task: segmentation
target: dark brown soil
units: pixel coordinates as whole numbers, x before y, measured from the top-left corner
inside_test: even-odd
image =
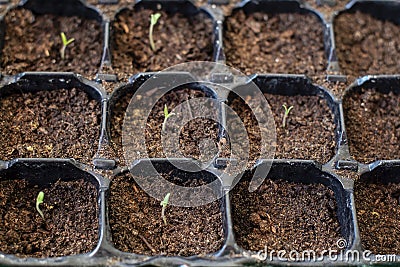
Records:
[[[284,13],[278,14],[256,13],[247,16],[241,11],[226,19],[225,45],[226,49],[227,64],[239,69],[247,75],[254,73],[289,73],[314,75],[323,73],[327,66],[326,59],[324,55],[323,34],[323,25],[315,15],[310,14]]]
[[[114,69],[119,73],[132,74],[147,71],[159,71],[177,64],[192,61],[211,61],[213,52],[212,35],[212,22],[202,13],[196,16],[188,18],[178,13],[174,15],[170,15],[160,10],[161,16],[156,25],[153,33],[156,51],[152,51],[148,40],[150,15],[154,13],[152,10],[141,10],[136,12],[132,10],[126,9],[117,16],[113,26],[113,32],[112,41],[114,48],[112,53]]]
[[[369,74],[393,74],[400,73],[400,66],[398,63],[397,58],[400,51],[400,27],[392,22],[379,20],[367,14],[357,11],[355,14],[345,13],[336,18],[334,25],[337,51],[340,66],[345,74],[357,76],[361,76]]]
[[[130,0],[119,0],[118,3],[119,4],[99,4],[99,1],[97,0],[87,0],[86,3],[96,8],[101,11],[102,14],[110,18],[113,18],[117,11],[123,7],[126,6],[135,4],[134,3],[134,1]]]
[[[97,191],[94,185],[81,179],[67,182],[59,181],[49,187],[43,188],[30,184],[24,180],[4,180],[0,182],[0,222],[2,226],[0,230],[0,252],[8,254],[14,254],[18,256],[43,257],[55,257],[86,253],[95,249],[98,239],[98,216]],[[35,207],[37,195],[40,191],[44,191],[44,203],[40,207],[44,215],[45,221],[41,217]]]
[[[85,163],[90,163],[97,150],[99,139],[101,115],[101,108],[98,102],[90,99],[86,93],[77,89],[66,90],[61,89],[50,91],[40,91],[35,93],[15,94],[0,99],[0,142],[2,145],[0,152],[0,159],[7,160],[14,158],[25,157],[29,158],[36,157],[49,157],[74,158]]]
[[[400,158],[399,144],[400,140],[400,124],[399,120],[400,112],[400,95],[392,92],[388,94],[384,94],[372,89],[371,90],[361,89],[361,93],[353,93],[345,96],[343,103],[347,133],[351,155],[357,160],[364,163],[368,163],[380,159],[396,159]]]
[[[346,89],[355,81],[356,77],[351,76],[347,75],[346,78],[346,82],[330,81],[326,80],[326,75],[319,75],[312,77],[312,79],[314,84],[317,84],[329,90],[337,99],[341,99]]]
[[[14,74],[26,71],[72,71],[87,76],[92,76],[99,70],[102,54],[103,36],[100,24],[95,21],[86,20],[76,17],[61,17],[49,15],[34,16],[30,11],[22,9],[13,9],[6,14],[5,21],[6,25],[5,45],[2,51],[1,65],[3,70],[8,74]],[[61,59],[60,50],[62,44],[60,35],[61,31],[65,33],[68,39],[75,38],[75,41],[68,45],[66,52],[65,59]]]
[[[148,118],[145,133],[148,157],[154,158],[159,157],[165,157],[161,140],[162,126],[164,119],[164,106],[167,105],[169,112],[180,104],[187,100],[207,96],[204,92],[198,90],[184,89],[180,89],[168,93],[161,98],[154,106]],[[214,140],[217,147],[218,133],[218,123],[202,118],[197,118],[192,120],[184,127],[180,133],[176,132],[177,136],[179,133],[179,148],[185,157],[192,157],[197,159],[201,159],[201,152],[199,148],[199,142],[203,139],[209,139]],[[125,112],[133,94],[127,94],[116,103],[113,112],[113,117],[111,126],[112,136],[116,149],[122,158],[121,144],[122,146],[122,128]],[[200,109],[205,108],[200,106],[195,106],[196,103],[191,103],[191,110]],[[139,146],[138,140],[132,140],[132,147]],[[207,117],[207,113],[214,112],[213,110],[204,110],[203,115]],[[136,122],[135,117],[129,117],[133,124]],[[143,97],[142,101],[151,100]],[[184,113],[191,118],[191,114]],[[167,137],[172,138],[172,134]]]
[[[365,250],[369,250],[374,254],[400,254],[400,242],[398,238],[400,234],[400,202],[400,185],[392,183],[386,185],[378,183],[367,183],[363,181],[359,181],[355,186],[355,199],[357,211],[357,218],[361,236],[362,244]]]
[[[220,208],[221,202],[217,201],[203,206],[197,207],[184,208],[168,205],[166,212],[167,225],[165,225],[161,217],[161,207],[160,202],[149,196],[138,186],[130,174],[126,174],[113,178],[110,191],[110,225],[112,234],[113,242],[117,249],[126,252],[149,255],[161,254],[170,256],[174,255],[185,256],[210,254],[217,251],[222,247],[224,235],[222,225],[222,214]],[[195,187],[203,184],[199,178],[189,179],[181,186],[186,186]],[[180,179],[171,175],[168,180]]]
[[[335,12],[346,9],[345,8],[346,4],[350,2],[349,0],[335,0],[336,4],[332,6],[328,4],[327,3],[327,2],[331,2],[332,0],[327,1],[321,0],[305,0],[304,2],[308,4],[314,9],[322,13],[325,17],[328,22],[330,18],[333,14],[333,12]]]
[[[248,193],[249,181],[241,182],[231,191],[230,196],[232,203],[232,213],[236,242],[245,249],[255,251],[264,250],[266,246],[269,251],[285,250],[288,254],[292,249],[300,252],[307,250],[312,250],[318,253],[325,249],[338,249],[336,242],[341,238],[340,227],[337,216],[337,206],[333,191],[322,185],[318,184],[307,185],[279,180],[275,181],[268,179],[253,193]]]
[[[223,11],[224,16],[229,16],[231,13],[233,8],[240,3],[240,0],[230,0],[228,4],[218,5],[215,6],[219,8]],[[197,0],[199,1],[194,1],[195,5],[199,7],[202,7],[207,5],[209,6],[213,6],[209,4],[212,1],[204,0]],[[214,2],[216,2],[215,0]]]
[[[275,153],[275,158],[299,159],[312,159],[324,163],[328,162],[335,154],[335,130],[334,117],[325,100],[317,96],[286,96],[280,95],[264,94],[270,105],[271,110],[274,115],[276,130],[277,145]],[[240,98],[234,98],[229,104],[238,114],[242,120],[249,134],[250,150],[250,159],[254,161],[258,158],[260,149],[260,132],[256,119],[247,105]],[[286,127],[283,128],[282,123],[284,111],[282,104],[287,104],[287,107],[293,106],[286,121]]]
[[[350,179],[356,180],[359,179],[359,174],[353,171],[347,170],[341,170],[333,169],[333,172],[340,177],[344,177]]]

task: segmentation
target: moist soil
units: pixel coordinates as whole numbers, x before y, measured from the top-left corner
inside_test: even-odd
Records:
[[[353,14],[349,13],[344,13],[336,18],[334,25],[338,60],[343,72],[347,75],[360,76],[372,74],[395,74],[400,72],[400,65],[397,60],[400,50],[400,26],[389,21],[385,21],[375,18],[370,15],[357,11]]]
[[[387,184],[375,183],[368,183],[364,181],[360,181],[355,184],[355,199],[357,211],[357,218],[360,231],[361,239],[364,249],[369,250],[374,254],[400,254],[400,240],[397,238],[400,234],[400,229],[399,225],[400,217],[400,185],[392,183]]]
[[[289,13],[271,14],[258,12],[247,15],[242,11],[238,11],[233,16],[226,18],[225,47],[225,53],[228,65],[237,68],[247,75],[255,73],[289,73],[314,75],[323,73],[327,67],[324,53],[323,36],[323,25],[317,17],[311,13],[307,14]]]
[[[309,5],[314,9],[318,11],[324,15],[326,20],[329,21],[329,18],[331,18],[334,12],[337,12],[345,9],[346,4],[350,2],[349,0],[307,0],[303,1],[305,2]],[[335,3],[333,6],[333,2]]]
[[[348,170],[343,169],[341,170],[335,169],[331,170],[338,176],[342,178],[344,177],[348,179],[356,180],[359,179],[360,175],[356,172]]]
[[[41,91],[34,93],[14,94],[0,98],[0,142],[2,145],[0,152],[0,159],[7,160],[14,158],[74,158],[85,163],[90,163],[97,150],[100,130],[101,113],[101,109],[100,105],[97,101],[90,99],[86,93],[77,89],[61,89],[50,91]]]
[[[211,61],[213,52],[212,35],[212,21],[206,17],[203,13],[190,17],[186,17],[179,13],[173,15],[159,10],[161,16],[154,28],[153,35],[156,51],[152,51],[149,42],[149,30],[150,16],[154,11],[145,9],[138,11],[127,9],[119,14],[113,24],[113,29],[112,42],[114,48],[112,52],[113,62],[113,66],[117,73],[132,74],[147,71],[159,71],[177,64],[192,61]]]
[[[338,99],[342,99],[346,89],[355,81],[356,77],[351,76],[347,75],[346,77],[346,81],[345,82],[337,81],[329,81],[326,79],[326,75],[320,75],[312,77],[313,84],[317,84],[327,89]]]
[[[162,141],[161,137],[162,131],[162,126],[164,119],[164,106],[167,105],[169,112],[182,103],[188,100],[203,97],[208,97],[205,92],[187,88],[169,92],[153,105],[150,98],[144,98],[140,101],[146,102],[146,100],[151,101],[146,106],[153,107],[148,117],[145,132],[147,155],[137,155],[137,157],[164,158],[166,157],[163,151]],[[201,118],[195,118],[186,124],[179,133],[178,131],[168,134],[167,138],[172,138],[179,134],[179,142],[178,146],[184,157],[200,159],[204,159],[205,156],[199,146],[201,140],[208,139],[212,140],[217,148],[218,142],[219,124],[209,119]],[[111,128],[112,132],[111,134],[115,149],[121,158],[123,157],[121,148],[122,144],[122,128],[124,120],[128,121],[134,125],[137,121],[137,114],[141,114],[141,110],[131,115],[125,116],[125,112],[132,97],[132,93],[128,93],[116,102],[113,111]],[[200,110],[204,109],[204,112],[200,112],[206,117],[210,113],[216,112],[216,109],[212,110],[207,110],[199,104],[195,103],[190,103],[190,111],[184,110],[180,109],[184,116],[192,117],[189,111],[199,113]],[[137,148],[141,146],[138,140],[132,139],[131,144],[130,151],[138,151]],[[130,127],[128,122],[126,127]],[[152,94],[151,90],[148,94]]]
[[[327,162],[335,155],[335,131],[334,116],[328,106],[327,102],[323,98],[316,96],[302,96],[298,95],[292,96],[274,95],[265,93],[264,95],[267,99],[274,117],[276,128],[276,143],[275,158],[282,159],[311,159],[323,163]],[[258,159],[260,151],[260,129],[256,119],[249,108],[242,99],[236,97],[231,100],[228,105],[235,110],[244,124],[249,136],[250,151],[249,158],[252,163]],[[282,126],[284,110],[282,106],[284,104],[288,107],[293,106],[286,121],[286,128]]]
[[[232,203],[232,212],[234,229],[236,240],[244,249],[255,251],[264,250],[267,246],[268,252],[273,250],[298,251],[312,250],[318,253],[330,249],[338,249],[336,242],[341,238],[339,222],[337,216],[337,206],[333,191],[320,184],[313,184],[309,185],[278,180],[267,179],[256,191],[249,193],[248,189],[250,184],[248,181],[241,182],[231,191],[230,196]]]
[[[118,3],[119,4],[106,4],[108,3],[101,4],[99,0],[87,0],[86,3],[87,4],[93,6],[97,9],[100,10],[101,13],[109,18],[113,18],[117,11],[121,9],[121,7],[131,5],[135,2],[133,2],[130,0],[119,0]]]
[[[225,17],[231,15],[232,11],[232,9],[240,3],[240,0],[230,0],[225,2],[229,2],[228,3],[220,5],[216,4],[217,7],[221,9]],[[196,1],[193,1],[196,6],[199,7],[203,7],[207,5],[211,6],[212,7],[214,5],[209,3],[215,2],[219,2],[221,1],[216,1],[210,0],[212,1],[206,0],[200,0]]]
[[[78,17],[62,17],[51,15],[42,15],[34,16],[31,11],[23,9],[13,9],[6,14],[5,19],[6,28],[5,39],[5,45],[2,51],[1,65],[3,70],[6,74],[14,74],[26,71],[54,71],[73,72],[81,74],[87,77],[92,76],[99,70],[102,54],[103,38],[101,26],[98,22],[91,20],[85,20]],[[65,54],[65,59],[61,59],[60,50],[62,45],[60,33],[65,32],[68,39],[73,38],[76,40],[67,47]]]
[[[4,180],[0,182],[0,221],[2,226],[0,230],[0,252],[23,257],[55,257],[87,253],[95,249],[98,239],[98,215],[97,192],[95,186],[88,182],[81,179],[74,181],[59,181],[47,187],[40,187],[29,183],[25,180]],[[44,215],[44,220],[38,213],[35,206],[37,196],[40,191],[44,191],[44,203],[39,206]]]
[[[148,255],[188,256],[209,254],[217,251],[222,247],[224,236],[222,224],[221,202],[217,201],[198,207],[179,207],[168,205],[166,211],[166,215],[167,225],[165,225],[161,217],[161,207],[160,202],[151,197],[138,186],[130,173],[113,178],[111,184],[109,205],[110,219],[110,225],[113,243],[117,249],[126,252]],[[177,184],[187,187],[196,187],[205,183],[199,178],[188,178],[182,183]],[[173,174],[163,174],[168,181],[176,183],[179,178]],[[154,188],[154,190],[160,190],[160,188]]]
[[[399,144],[400,142],[400,123],[398,119],[400,115],[400,95],[392,92],[385,94],[381,93],[374,89],[367,90],[362,88],[360,92],[356,92],[346,95],[343,101],[344,112],[345,116],[345,121],[349,143],[350,153],[357,160],[364,163],[368,163],[382,159],[396,159],[400,158]]]

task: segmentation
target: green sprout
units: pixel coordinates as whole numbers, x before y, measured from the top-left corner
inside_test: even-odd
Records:
[[[165,225],[167,225],[167,223],[165,215],[165,211],[169,201],[170,193],[167,193],[164,198],[161,202],[162,203],[160,203],[162,207],[161,216],[163,220]]]
[[[39,205],[43,203],[44,197],[44,192],[40,191],[38,194],[38,195],[36,199],[36,208],[38,212],[44,220],[44,216],[43,213],[40,208]]]
[[[60,50],[61,58],[64,59],[65,57],[65,51],[68,45],[75,41],[75,39],[74,38],[68,39],[67,38],[64,32],[61,32],[62,46]]]
[[[151,48],[154,51],[156,51],[156,49],[153,37],[153,31],[154,27],[156,24],[158,20],[161,16],[161,14],[159,13],[154,13],[156,14],[151,14],[150,19],[149,39]]]
[[[162,125],[162,129],[164,132],[166,127],[166,123],[168,119],[168,118],[176,114],[174,113],[170,113],[169,114],[168,109],[166,104],[164,107],[164,120]]]
[[[290,112],[293,108],[293,106],[291,106],[288,108],[285,104],[281,106],[285,109],[285,110],[282,122],[282,127],[285,128],[286,126],[286,121]]]

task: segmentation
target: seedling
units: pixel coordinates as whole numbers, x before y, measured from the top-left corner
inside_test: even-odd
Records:
[[[285,110],[282,122],[282,127],[285,128],[286,126],[286,121],[288,117],[290,112],[293,108],[293,106],[291,106],[288,108],[285,104],[281,106],[285,109],[283,110]]]
[[[38,212],[44,220],[44,215],[39,206],[39,205],[43,203],[44,197],[44,192],[40,191],[38,194],[36,201],[36,208]]]
[[[149,37],[149,40],[151,48],[154,51],[156,51],[156,49],[153,37],[153,33],[154,27],[156,24],[158,20],[161,16],[161,14],[159,13],[154,13],[156,14],[151,14],[150,19]]]
[[[74,38],[68,39],[67,38],[64,32],[61,32],[62,46],[60,50],[61,58],[64,59],[65,57],[65,51],[68,45],[75,41],[75,39]]]
[[[161,203],[160,203],[162,207],[161,216],[163,220],[165,225],[167,225],[167,223],[165,215],[165,211],[169,201],[170,193],[167,193],[164,198],[162,202],[161,200]]]
[[[169,114],[168,109],[166,104],[164,107],[164,120],[162,125],[162,129],[164,132],[166,127],[166,123],[168,119],[168,118],[176,114],[174,113],[170,113]]]

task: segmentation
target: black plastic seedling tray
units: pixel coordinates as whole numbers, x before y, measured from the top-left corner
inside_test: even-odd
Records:
[[[94,185],[97,191],[97,212],[98,226],[94,247],[82,254],[40,258],[20,256],[0,251],[0,265],[11,266],[194,266],[277,266],[300,265],[315,266],[372,265],[380,263],[399,265],[400,254],[370,253],[363,242],[364,232],[360,234],[357,205],[355,181],[341,176],[338,171],[350,171],[367,183],[399,183],[399,158],[377,158],[371,162],[359,162],[352,153],[344,107],[349,96],[362,90],[376,90],[384,94],[399,93],[400,75],[380,75],[359,77],[348,88],[343,96],[335,96],[331,91],[302,73],[289,74],[259,73],[238,77],[225,68],[215,69],[207,82],[197,82],[194,73],[173,70],[158,74],[154,72],[130,73],[118,73],[113,70],[114,63],[112,58],[114,31],[112,24],[119,13],[132,9],[138,12],[143,9],[162,10],[168,13],[176,13],[191,17],[203,12],[210,20],[211,34],[210,45],[213,49],[211,59],[215,62],[224,64],[226,59],[224,42],[227,16],[216,5],[207,5],[201,8],[189,1],[141,1],[129,4],[112,1],[99,1],[99,5],[91,6],[83,1],[49,1],[29,0],[20,2],[20,7],[31,10],[35,15],[50,14],[61,16],[79,16],[97,21],[102,26],[102,54],[96,75],[70,72],[35,72],[31,70],[8,76],[2,67],[0,86],[0,100],[10,96],[64,89],[83,91],[100,106],[96,131],[99,138],[90,141],[95,148],[91,155],[78,157],[21,158],[17,157],[0,158],[0,182],[12,180],[26,180],[34,189],[38,186],[44,188],[56,184],[58,180],[65,181],[84,179]],[[233,88],[251,97],[252,93],[245,89],[248,84],[255,84],[262,93],[291,99],[299,96],[316,97],[331,114],[330,122],[333,126],[331,132],[333,140],[332,152],[324,161],[319,157],[298,157],[258,158],[245,170],[243,178],[221,174],[228,164],[236,160],[218,156],[200,172],[187,172],[178,170],[177,166],[198,166],[198,161],[187,158],[138,158],[134,160],[124,160],[119,133],[115,115],[126,106],[132,95],[145,83],[156,77],[166,83],[156,85],[167,87],[169,82],[184,81],[189,88],[200,92],[219,103],[215,108],[215,113],[221,123],[217,128],[216,142],[229,138],[225,130],[230,122],[224,104],[230,105],[235,97],[227,88]],[[160,172],[173,172],[182,183],[196,179],[208,181],[217,180],[213,193],[223,196],[218,201],[222,231],[220,247],[211,251],[188,256],[170,255],[151,252],[142,254],[119,249],[114,236],[115,220],[111,218],[113,198],[112,188],[117,178],[126,175],[141,176],[153,173],[154,168]],[[235,202],[240,197],[231,190],[232,180],[240,184],[249,180],[248,176],[256,172],[267,173],[267,179],[291,182],[303,186],[319,184],[333,192],[336,208],[334,214],[339,226],[336,234],[341,237],[340,250],[335,258],[324,255],[316,260],[305,259],[293,261],[275,256],[264,260],[258,252],[245,249],[238,243]],[[324,75],[328,83],[345,82],[348,78],[340,67],[337,55],[334,27],[335,18],[342,13],[358,10],[371,14],[381,20],[388,19],[398,23],[398,11],[400,4],[396,1],[354,1],[348,4],[345,10],[325,16],[302,1],[243,1],[234,8],[233,14],[242,10],[247,14],[258,12],[271,14],[286,13],[313,14],[320,20],[323,31],[323,43],[326,62]],[[0,25],[0,47],[4,48],[6,24],[4,18],[15,6],[11,3],[3,13]],[[113,16],[104,15],[102,10],[114,6]],[[5,215],[1,214],[1,220],[5,220]],[[12,207],[16,203],[6,203]],[[1,57],[7,56],[0,52]]]

